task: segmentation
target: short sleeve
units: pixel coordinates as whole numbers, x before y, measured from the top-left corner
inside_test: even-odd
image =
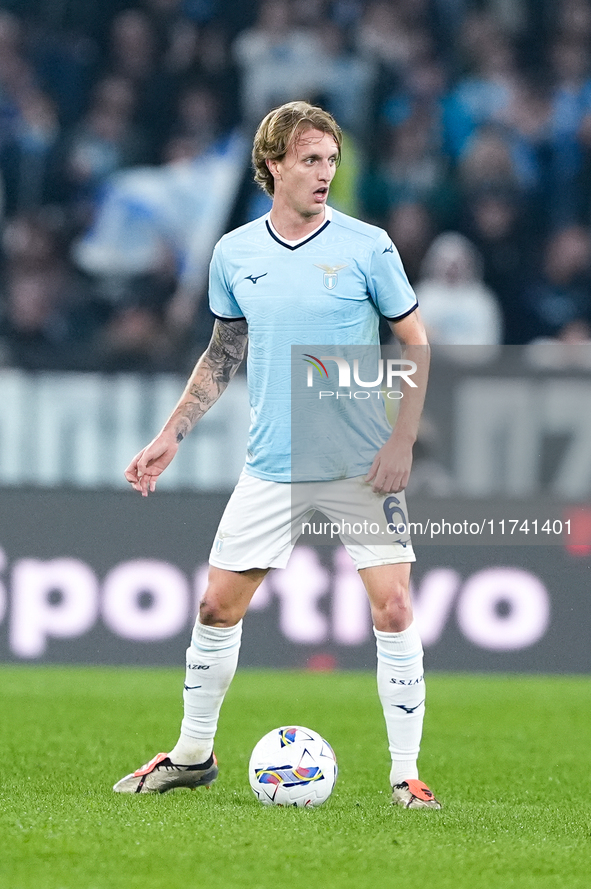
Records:
[[[376,240],[370,258],[368,288],[371,296],[380,313],[389,320],[398,320],[409,314],[417,308],[418,302],[415,294],[409,282],[398,251],[385,231],[381,231],[379,236]]]
[[[234,297],[229,286],[224,265],[222,243],[218,242],[214,249],[209,272],[209,303],[212,313],[217,317],[224,319],[236,319],[245,317]]]

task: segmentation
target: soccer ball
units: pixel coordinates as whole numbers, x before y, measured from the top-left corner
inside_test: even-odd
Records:
[[[249,764],[249,781],[254,793],[263,805],[307,807],[321,806],[329,797],[335,785],[338,769],[335,755],[329,743],[317,732],[301,726],[284,726],[269,732],[258,742],[252,752]]]

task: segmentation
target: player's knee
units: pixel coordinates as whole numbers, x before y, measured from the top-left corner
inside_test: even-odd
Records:
[[[209,626],[216,626],[221,627],[232,626],[237,623],[240,617],[236,618],[231,609],[224,607],[212,597],[208,597],[206,594],[201,601],[199,607],[199,620],[201,624]]]
[[[372,608],[373,623],[376,629],[386,632],[400,632],[408,627],[412,621],[412,606],[408,590],[402,585],[392,590],[386,599],[378,604],[374,604]]]

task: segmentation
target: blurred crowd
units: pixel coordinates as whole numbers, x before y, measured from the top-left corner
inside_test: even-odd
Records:
[[[267,211],[270,202],[251,182],[250,144],[257,122],[273,105],[299,97],[318,102],[334,113],[344,130],[344,157],[331,193],[332,205],[388,229],[419,297],[432,342],[448,344],[522,344],[538,340],[588,342],[591,334],[591,0],[126,0],[0,0],[0,365],[39,369],[186,371],[209,338],[212,323],[205,298],[210,250],[223,232]]]

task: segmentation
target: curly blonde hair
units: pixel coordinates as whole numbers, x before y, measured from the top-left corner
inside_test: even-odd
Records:
[[[338,147],[337,164],[341,161],[342,131],[332,116],[321,108],[302,101],[293,101],[285,104],[269,112],[260,124],[254,138],[252,154],[252,161],[255,172],[254,180],[271,198],[274,193],[274,179],[267,165],[266,160],[283,160],[294,139],[303,132],[309,129],[315,129],[333,136]]]

